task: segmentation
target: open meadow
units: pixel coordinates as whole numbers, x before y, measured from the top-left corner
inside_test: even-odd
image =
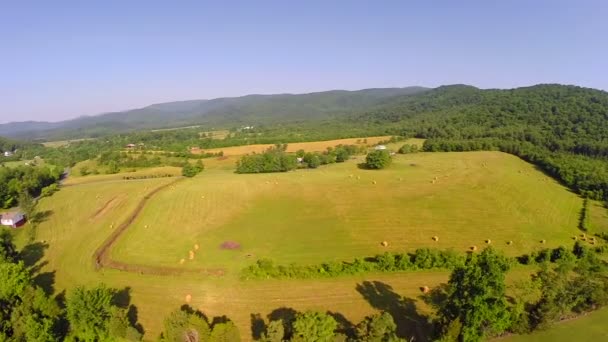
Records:
[[[92,285],[102,282],[116,288],[129,288],[132,302],[139,310],[138,318],[146,331],[145,340],[156,339],[169,312],[186,303],[186,295],[192,295],[189,304],[210,316],[225,315],[236,322],[245,341],[250,339],[252,315],[265,317],[278,308],[327,310],[343,314],[348,321],[356,322],[375,310],[386,310],[406,319],[397,323],[401,330],[421,329],[422,320],[411,308],[427,314],[430,309],[419,299],[421,286],[434,286],[447,280],[449,271],[424,271],[377,274],[310,280],[240,280],[238,271],[260,258],[270,258],[281,264],[306,264],[370,256],[387,251],[412,251],[423,246],[464,252],[474,245],[481,249],[489,238],[492,245],[512,256],[547,247],[572,244],[572,236],[576,235],[582,199],[519,158],[499,152],[471,152],[467,153],[423,153],[395,156],[390,168],[378,171],[360,169],[361,156],[347,162],[285,173],[240,175],[234,173],[235,156],[205,160],[206,170],[192,179],[162,178],[125,181],[121,177],[131,173],[68,178],[67,185],[51,197],[41,200],[38,210],[46,213],[46,220],[37,227],[36,236],[44,264],[38,280],[40,284],[53,284],[55,293],[81,284]],[[109,257],[119,262],[167,270],[170,276],[95,268],[94,253],[121,222],[125,221],[147,194],[171,182],[147,201],[140,214],[109,250]],[[509,274],[510,281],[527,277],[531,269],[519,266]],[[24,245],[28,228],[19,236]],[[220,247],[227,242],[233,243],[234,249]],[[222,270],[209,276],[204,270]],[[390,243],[386,248],[379,244],[383,241]]]

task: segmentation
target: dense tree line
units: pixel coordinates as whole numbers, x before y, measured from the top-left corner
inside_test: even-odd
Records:
[[[255,153],[243,156],[237,162],[236,173],[255,173],[284,172],[294,170],[298,168],[316,168],[322,165],[345,162],[353,155],[362,153],[366,147],[354,145],[339,145],[335,147],[328,147],[326,151],[322,152],[307,152],[303,150],[299,150],[294,154],[286,153],[287,144],[277,144],[262,153]]]
[[[281,172],[285,172],[293,170],[297,168],[297,160],[295,155],[286,153],[285,151],[287,146],[286,144],[278,144],[274,147],[272,147],[263,153],[246,155],[242,157],[237,161],[236,170],[237,173],[258,173]]]
[[[35,197],[41,194],[44,188],[56,183],[59,179],[61,175],[61,171],[56,168],[24,166],[20,166],[14,168],[0,167],[0,208],[9,208],[18,204],[19,198],[22,194],[26,193],[31,196]]]
[[[185,162],[184,166],[182,168],[182,175],[186,177],[193,177],[204,170],[204,165],[201,160],[196,160],[198,161],[194,164],[188,163],[190,162]]]
[[[334,277],[344,275],[362,274],[372,272],[383,272],[406,271],[424,269],[443,268],[450,269],[464,262],[464,256],[451,250],[442,251],[424,248],[417,250],[413,253],[396,253],[388,252],[369,258],[358,258],[351,262],[327,262],[316,265],[276,265],[271,259],[260,259],[254,264],[243,269],[242,274],[243,279],[264,279],[268,278],[287,279],[293,278],[298,279],[321,278]]]

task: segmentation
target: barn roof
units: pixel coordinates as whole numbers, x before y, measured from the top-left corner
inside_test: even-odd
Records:
[[[12,212],[4,213],[0,215],[2,219],[11,220],[23,217],[23,213],[16,211]]]

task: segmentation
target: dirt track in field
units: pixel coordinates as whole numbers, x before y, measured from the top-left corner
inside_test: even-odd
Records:
[[[200,274],[217,276],[221,276],[225,273],[223,269],[189,269],[173,267],[163,267],[133,264],[112,260],[110,256],[110,252],[113,245],[119,238],[132,224],[140,214],[149,199],[162,190],[174,185],[185,178],[181,178],[174,181],[156,188],[142,198],[132,213],[128,216],[126,220],[119,225],[95,252],[93,256],[95,267],[97,270],[105,268],[141,274],[157,275],[161,275],[165,276],[169,275],[192,274]],[[103,209],[115,199],[112,199],[105,205]]]

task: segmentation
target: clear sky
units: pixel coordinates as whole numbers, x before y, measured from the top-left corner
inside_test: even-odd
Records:
[[[543,83],[565,83],[608,90],[608,0],[578,0],[380,1],[222,1],[98,1],[0,1],[0,122],[31,120],[56,120],[138,107],[166,101],[234,96],[256,93],[296,93],[336,89],[352,89],[419,85],[432,87],[444,84],[464,83],[484,88],[507,88]]]

